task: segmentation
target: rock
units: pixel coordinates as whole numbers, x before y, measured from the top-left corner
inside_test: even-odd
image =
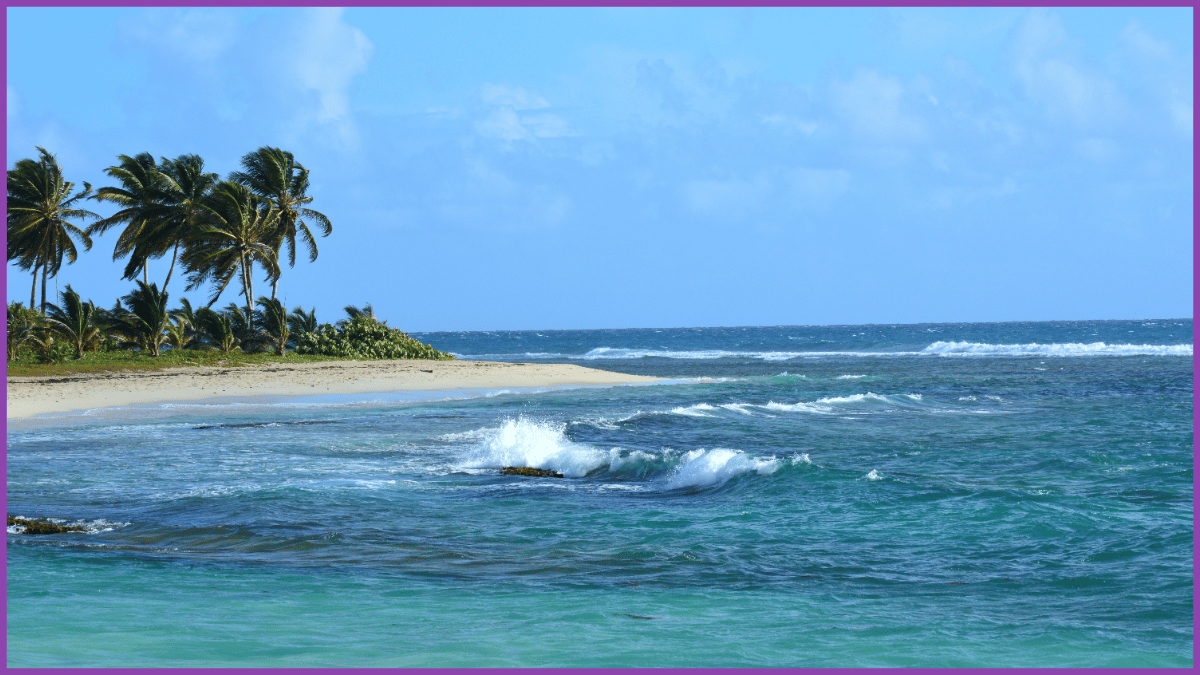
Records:
[[[563,474],[547,469],[540,469],[525,467],[503,467],[500,474],[513,475],[519,475],[533,477],[549,477],[562,478]]]
[[[7,526],[21,526],[25,528],[24,534],[53,534],[77,531],[85,531],[85,528],[81,526],[67,526],[59,525],[46,521],[38,521],[19,518],[9,515],[7,521]]]

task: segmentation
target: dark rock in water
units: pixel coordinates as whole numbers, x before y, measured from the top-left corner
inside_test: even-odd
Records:
[[[81,526],[67,526],[59,525],[46,521],[37,521],[20,518],[9,515],[7,521],[7,526],[21,526],[25,528],[24,534],[53,534],[76,531],[85,531],[85,528]]]
[[[534,477],[551,477],[562,478],[563,474],[547,469],[540,469],[525,467],[503,467],[500,474],[513,475],[518,475]]]

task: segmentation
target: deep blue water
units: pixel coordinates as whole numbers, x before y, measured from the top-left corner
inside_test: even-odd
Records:
[[[155,405],[21,422],[7,430],[8,513],[89,524],[87,533],[35,537],[11,531],[8,535],[8,666],[1191,666],[1193,638],[1193,384],[1191,320],[439,333],[414,335],[464,359],[562,362],[669,379],[663,384],[595,388],[434,393],[428,401],[404,396],[321,397],[229,405]],[[509,464],[554,469],[563,479],[499,475]]]

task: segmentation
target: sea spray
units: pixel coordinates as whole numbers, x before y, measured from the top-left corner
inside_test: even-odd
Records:
[[[573,442],[566,437],[564,423],[547,421],[537,421],[521,416],[515,419],[505,419],[499,427],[485,430],[478,434],[482,439],[467,451],[463,468],[483,468],[524,467],[553,470],[572,478],[581,477],[606,464],[608,454],[590,446]]]
[[[681,464],[666,481],[666,488],[671,489],[720,485],[737,475],[753,471],[765,475],[773,473],[780,465],[776,458],[762,459],[751,457],[741,451],[721,448],[711,450],[697,449],[684,454],[681,459]]]

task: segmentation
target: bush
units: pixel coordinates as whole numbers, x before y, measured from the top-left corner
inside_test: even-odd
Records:
[[[389,328],[371,317],[362,314],[349,319],[342,328],[336,328],[329,324],[323,324],[314,331],[301,334],[296,341],[296,353],[363,359],[403,359],[454,360],[453,356],[435,349],[410,337],[399,329]]]

